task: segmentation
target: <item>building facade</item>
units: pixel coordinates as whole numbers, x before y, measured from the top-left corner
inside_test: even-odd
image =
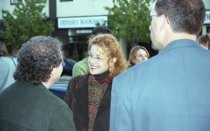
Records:
[[[56,25],[55,27],[55,31],[53,35],[63,41],[64,43],[69,44],[70,53],[69,55],[76,60],[79,60],[86,56],[87,50],[87,41],[89,36],[92,31],[92,29],[98,25],[103,25],[107,26],[108,14],[107,10],[105,10],[105,7],[112,7],[113,5],[112,0],[47,0],[47,2],[44,11],[50,19],[54,21]],[[204,0],[204,1],[206,8],[206,18],[203,26],[202,33],[206,33],[210,32],[210,4],[209,0]],[[16,3],[24,0],[1,0],[0,3],[1,9],[6,10],[10,10],[8,11],[12,12],[14,8]],[[1,11],[0,12],[0,17],[1,21],[3,21]],[[41,0],[37,0],[38,3],[43,1]]]

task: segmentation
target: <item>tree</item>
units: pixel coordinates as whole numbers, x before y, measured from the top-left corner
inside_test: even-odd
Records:
[[[110,8],[111,7],[105,7],[106,10],[108,10],[109,16],[108,22],[109,28],[113,30],[114,34],[119,38],[123,38],[127,41],[126,42],[131,44],[132,43],[144,42],[148,43],[150,41],[149,34],[149,23],[147,20],[147,18],[149,14],[149,4],[154,0],[113,0],[114,5]]]
[[[11,14],[8,10],[3,10],[2,13],[4,21],[5,28],[4,29],[0,31],[0,37],[5,40],[6,43],[14,48],[19,49],[23,43],[29,39],[33,36],[40,35],[50,35],[53,30],[54,30],[53,22],[49,21],[45,13],[42,12],[45,6],[46,0],[45,1],[45,3],[36,3],[36,0],[25,0],[25,1],[16,5],[15,6],[14,10]]]

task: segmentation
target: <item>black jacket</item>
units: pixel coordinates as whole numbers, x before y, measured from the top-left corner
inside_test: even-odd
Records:
[[[64,99],[72,110],[74,118],[75,126],[77,131],[87,131],[88,127],[88,79],[89,75],[85,75],[83,76],[77,76],[71,79],[69,83],[68,88],[64,97]],[[110,109],[111,89],[111,85],[110,83],[106,91],[99,107],[95,122],[94,126],[93,131],[109,131],[109,121]]]

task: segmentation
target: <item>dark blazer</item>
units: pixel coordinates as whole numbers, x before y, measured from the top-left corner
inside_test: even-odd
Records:
[[[203,48],[197,43],[194,41],[185,39],[181,39],[172,42],[159,52],[159,54],[140,64],[138,64],[116,77],[113,81],[111,105],[110,131],[210,131],[210,82],[209,78],[210,74],[210,51]]]
[[[75,126],[77,131],[87,131],[88,125],[88,76],[90,75],[85,75],[83,76],[77,76],[72,78],[69,83],[67,91],[64,97],[64,99],[72,110],[74,118]],[[106,91],[99,107],[95,122],[93,131],[109,131],[109,120],[110,110],[111,86],[109,85]]]
[[[0,131],[75,131],[72,112],[69,109],[65,102],[64,102],[59,98],[51,93],[48,89],[41,84],[35,86],[31,84],[23,82],[16,82],[3,91],[0,95]]]

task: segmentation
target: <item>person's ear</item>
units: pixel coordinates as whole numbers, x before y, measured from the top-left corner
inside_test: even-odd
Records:
[[[56,71],[56,68],[54,67],[51,72],[51,76],[55,75]]]
[[[166,17],[163,15],[158,16],[161,18],[159,18],[160,20],[160,28],[161,30],[165,29],[165,27],[167,23]]]

